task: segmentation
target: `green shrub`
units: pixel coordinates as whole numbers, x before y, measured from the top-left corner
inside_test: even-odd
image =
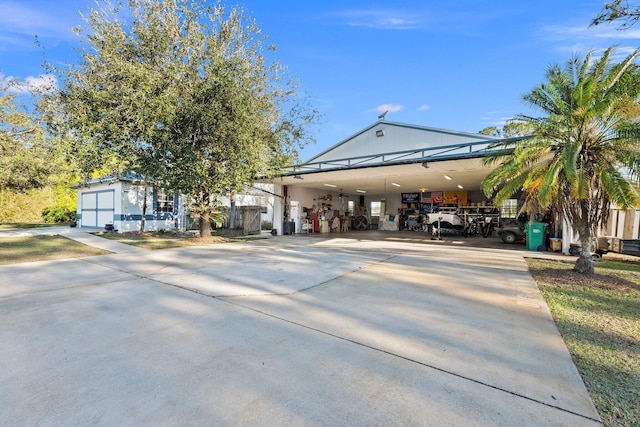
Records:
[[[46,223],[65,223],[70,221],[76,218],[76,211],[68,206],[60,205],[55,205],[46,207],[42,211],[42,217]]]
[[[262,221],[261,228],[263,230],[270,230],[274,227],[273,226],[272,222],[268,221]]]

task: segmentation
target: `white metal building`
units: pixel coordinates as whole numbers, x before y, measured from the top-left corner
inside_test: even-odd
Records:
[[[256,191],[236,197],[237,206],[262,206],[262,221],[272,222],[279,235],[283,233],[285,226],[298,234],[310,225],[304,220],[306,211],[325,209],[342,214],[346,212],[353,214],[356,208],[363,209],[372,220],[371,226],[386,229],[397,227],[393,222],[396,213],[407,206],[409,200],[437,200],[455,205],[462,211],[483,208],[490,204],[479,185],[493,168],[482,163],[492,143],[500,140],[490,136],[380,120],[304,163],[288,168],[283,175],[268,182],[254,184]],[[97,179],[78,187],[77,213],[79,226],[101,228],[110,223],[121,232],[139,230],[145,193],[145,186],[133,177]],[[183,195],[167,193],[147,187],[146,231],[180,229],[188,228],[187,198]],[[640,211],[612,211],[609,222],[602,231],[603,235],[637,240],[640,236]],[[578,241],[572,230],[565,222],[560,227],[562,234],[562,251],[567,254],[571,243]],[[503,216],[516,217],[518,200],[512,199],[501,207]]]
[[[450,194],[466,206],[486,205],[488,201],[480,188],[480,183],[492,169],[482,164],[489,145],[498,140],[490,136],[380,120],[304,163],[290,168],[285,175],[272,181],[275,185],[275,192],[281,196],[281,203],[276,205],[276,220],[274,226],[282,233],[282,224],[286,216],[296,221],[296,232],[301,232],[304,225],[298,218],[297,214],[331,199],[331,208],[349,212],[350,202],[356,202],[367,209],[369,215],[374,215],[379,208],[379,221],[392,216],[403,206],[403,194],[418,193],[422,195],[432,192],[442,193],[443,197]]]
[[[409,197],[436,192],[445,198],[447,194],[455,197],[462,212],[489,204],[479,185],[494,167],[483,165],[483,158],[487,155],[490,144],[500,140],[490,136],[380,120],[302,164],[291,167],[280,177],[272,181],[275,185],[274,192],[280,195],[280,203],[275,203],[275,226],[282,234],[283,222],[287,217],[295,221],[295,232],[305,232],[304,210],[330,204],[330,209],[342,212],[352,211],[355,204],[363,206],[371,217],[379,216],[377,226],[383,228],[399,209],[404,208]],[[619,210],[614,208],[600,235],[621,239],[640,239],[640,210]],[[562,236],[562,252],[568,255],[570,246],[579,242],[578,237],[567,222],[559,219],[556,232]],[[500,207],[503,218],[517,215],[517,199],[512,199]]]

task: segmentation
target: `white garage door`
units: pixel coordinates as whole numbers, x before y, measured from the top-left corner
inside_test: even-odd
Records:
[[[105,190],[103,191],[88,192],[82,193],[81,202],[81,211],[82,215],[81,226],[88,227],[104,227],[105,224],[110,223],[112,224],[114,219],[115,203],[115,190]]]

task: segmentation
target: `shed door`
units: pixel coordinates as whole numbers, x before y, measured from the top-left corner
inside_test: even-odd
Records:
[[[243,228],[245,234],[260,234],[261,226],[261,208],[258,206],[247,206],[243,208]]]
[[[82,193],[81,204],[81,209],[82,217],[81,226],[88,227],[103,227],[108,223],[113,224],[115,208],[115,190],[104,190],[102,191],[86,192]]]

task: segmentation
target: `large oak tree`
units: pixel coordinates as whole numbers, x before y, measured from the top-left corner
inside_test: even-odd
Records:
[[[64,120],[58,122],[58,130],[74,141],[72,151],[88,173],[106,164],[113,165],[116,172],[135,171],[148,182],[190,195],[190,211],[200,218],[201,236],[209,235],[209,216],[218,210],[220,196],[232,196],[259,176],[270,176],[281,166],[294,162],[299,147],[312,140],[308,127],[316,122],[317,114],[299,94],[299,83],[288,76],[284,67],[271,59],[276,49],[268,45],[258,26],[239,9],[226,7],[217,1],[212,7],[202,0],[115,0],[105,2],[83,19],[86,25],[76,30],[85,42],[81,62],[61,72],[62,86],[57,100]]]

